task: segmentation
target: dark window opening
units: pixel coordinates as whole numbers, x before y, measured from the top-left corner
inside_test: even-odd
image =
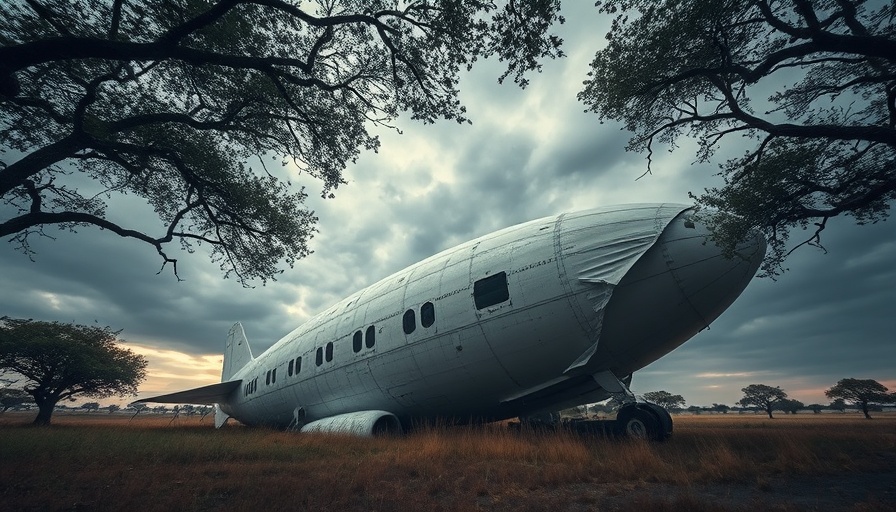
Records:
[[[288,364],[288,376],[292,376],[294,372],[293,373],[294,367],[294,360],[290,360]]]
[[[405,334],[410,334],[416,329],[416,324],[415,313],[413,309],[409,309],[404,313],[403,320],[403,329]]]
[[[509,296],[506,273],[503,271],[494,275],[479,280],[474,283],[474,301],[477,309],[481,309],[507,301]]]
[[[271,373],[269,369],[266,373],[266,385],[270,385]]]
[[[423,328],[427,328],[433,325],[435,321],[435,317],[434,306],[432,302],[425,302],[421,307],[420,313],[421,319],[421,324]]]
[[[302,364],[302,357],[300,356],[296,358],[295,363],[295,374],[298,375],[301,370]]]
[[[333,359],[333,344],[332,342],[328,342],[326,346],[326,361],[330,363]]]
[[[276,383],[276,368],[271,371],[271,384]]]
[[[365,338],[365,343],[367,348],[372,348],[375,344],[375,329],[372,325],[366,329]]]
[[[360,352],[362,348],[362,332],[359,330],[354,333],[353,338],[353,351],[356,353]]]
[[[316,365],[319,366],[323,364],[323,349],[320,347],[318,347],[316,353]]]

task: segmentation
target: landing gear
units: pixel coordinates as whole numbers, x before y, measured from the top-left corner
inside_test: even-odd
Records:
[[[662,441],[670,437],[673,429],[671,416],[664,408],[637,398],[630,390],[631,374],[622,381],[610,371],[606,370],[593,375],[594,380],[602,387],[613,395],[619,401],[624,403],[618,411],[614,426],[617,433],[629,438]]]
[[[665,409],[656,405],[644,402],[628,404],[621,408],[617,415],[616,423],[617,431],[622,435],[628,438],[656,441],[664,441],[672,435],[672,422],[671,417]]]

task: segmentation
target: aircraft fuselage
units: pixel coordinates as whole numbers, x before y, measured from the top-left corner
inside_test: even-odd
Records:
[[[694,222],[687,205],[632,205],[553,216],[507,228],[442,252],[363,289],[305,322],[265,352],[221,380],[242,380],[241,385],[220,406],[223,411],[246,424],[291,425],[300,409],[305,423],[341,414],[372,410],[388,411],[406,423],[418,418],[500,419],[598,401],[611,396],[596,376],[608,372],[622,379],[672,350],[704,328],[735,300],[754,274],[764,254],[764,242],[758,238],[745,243],[741,257],[727,259],[709,239],[705,226]]]

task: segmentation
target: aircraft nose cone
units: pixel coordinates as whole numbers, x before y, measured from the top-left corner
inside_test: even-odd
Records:
[[[765,255],[766,243],[760,232],[756,231],[737,246],[733,255],[728,256],[711,238],[710,229],[703,223],[695,220],[686,212],[674,220],[663,232],[657,243],[666,265],[666,270],[674,280],[684,298],[705,321],[703,327],[707,326],[725,310],[740,294],[755,274]],[[639,277],[637,273],[631,276],[634,280]]]
[[[669,352],[710,324],[737,298],[755,274],[765,255],[766,244],[760,233],[754,233],[737,247],[734,256],[728,257],[711,239],[710,229],[704,224],[694,220],[692,210],[680,214],[668,224],[656,242],[630,269],[616,287],[607,306],[598,346],[618,375],[625,375],[639,369]]]

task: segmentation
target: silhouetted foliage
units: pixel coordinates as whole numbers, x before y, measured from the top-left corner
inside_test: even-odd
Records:
[[[118,331],[113,331],[108,327],[100,327],[16,319],[1,317],[0,322],[0,370],[14,373],[25,378],[24,390],[32,396],[39,409],[34,425],[48,425],[57,402],[79,396],[98,398],[136,394],[138,384],[145,378],[147,362],[144,357],[118,345]]]
[[[679,409],[685,406],[685,399],[680,395],[676,394],[672,394],[664,390],[652,391],[643,394],[644,399],[667,409]]]
[[[719,412],[726,414],[730,411],[730,407],[724,404],[720,404],[714,403],[711,409],[714,411]]]
[[[813,228],[812,234],[800,244],[820,245],[820,235],[830,217],[849,214],[859,225],[886,219],[892,199],[896,198],[896,3],[858,0],[610,0],[597,2],[602,13],[615,15],[607,45],[596,54],[588,82],[578,97],[603,119],[618,120],[634,134],[626,149],[646,152],[649,174],[656,142],[675,148],[682,135],[698,140],[697,162],[710,162],[724,139],[753,140],[754,148],[720,166],[726,185],[692,196],[698,204],[724,211],[724,215],[705,216],[716,227],[715,236],[731,253],[751,228],[763,229],[771,245],[762,269],[767,276],[783,271],[782,261],[792,252],[787,243],[791,228]]]
[[[862,379],[846,378],[838,381],[836,385],[825,391],[826,397],[848,401],[861,409],[866,418],[871,419],[869,412],[869,404],[884,404],[896,402],[893,395],[887,393],[888,389],[887,387],[872,379]]]
[[[786,413],[796,414],[800,410],[805,409],[805,404],[799,400],[791,399],[784,399],[780,400],[774,405],[775,409],[783,411]]]
[[[804,407],[807,409],[812,410],[814,414],[818,414],[826,407],[820,404],[811,404]]]
[[[841,412],[845,412],[846,406],[845,402],[842,398],[838,398],[833,400],[829,406],[830,409]]]
[[[99,410],[100,406],[101,405],[97,402],[89,402],[81,405],[80,408],[85,410],[86,412],[97,411]]]
[[[0,388],[0,405],[2,405],[2,413],[11,408],[14,408],[26,403],[33,402],[32,396],[23,389],[6,387],[8,388]]]
[[[496,56],[508,66],[503,75],[524,86],[527,72],[540,69],[540,59],[559,56],[561,40],[547,32],[552,24],[560,21],[558,0],[531,2],[460,2],[453,0],[398,2],[363,0],[309,3],[296,0],[144,0],[137,2],[97,0],[8,0],[0,3],[0,137],[6,157],[0,164],[0,192],[5,218],[0,219],[0,232],[30,256],[29,236],[43,234],[47,225],[66,229],[93,226],[150,244],[177,275],[176,259],[167,252],[168,243],[177,242],[190,252],[200,245],[208,246],[225,275],[234,274],[241,282],[270,279],[307,253],[316,218],[304,205],[306,193],[288,181],[304,173],[323,182],[321,195],[327,197],[342,183],[345,166],[356,159],[362,149],[377,150],[380,141],[368,129],[389,124],[401,111],[427,124],[441,118],[466,123],[466,112],[458,97],[459,72],[481,58]],[[153,207],[163,229],[154,233],[145,225],[126,226],[106,212],[108,197],[135,195]],[[287,180],[267,170],[270,163],[290,166]]]
[[[777,405],[777,403],[787,398],[787,394],[778,387],[773,387],[761,384],[753,384],[741,389],[745,396],[737,402],[744,407],[751,406],[755,406],[765,410],[769,418],[773,419],[772,411]]]

